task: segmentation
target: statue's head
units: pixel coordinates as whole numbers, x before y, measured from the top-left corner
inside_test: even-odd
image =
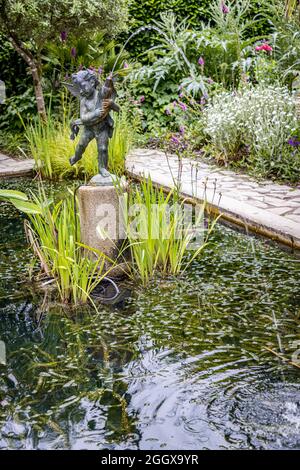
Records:
[[[82,70],[76,73],[72,74],[72,82],[80,88],[80,94],[83,96],[88,97],[92,95],[94,91],[97,87],[99,83],[96,75],[92,70],[88,69],[86,70]]]

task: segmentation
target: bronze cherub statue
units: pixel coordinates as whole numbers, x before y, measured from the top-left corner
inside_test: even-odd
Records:
[[[71,139],[74,140],[79,131],[79,126],[83,126],[83,131],[75,150],[75,154],[70,159],[70,164],[73,165],[81,159],[88,144],[95,138],[97,142],[99,174],[91,180],[97,184],[110,184],[111,180],[111,176],[108,170],[108,143],[113,134],[114,122],[110,114],[111,110],[119,112],[120,108],[114,101],[117,95],[111,75],[105,81],[103,86],[99,89],[99,82],[95,73],[92,70],[88,69],[72,74],[72,84],[65,83],[70,92],[75,96],[80,98],[80,118],[71,123]]]

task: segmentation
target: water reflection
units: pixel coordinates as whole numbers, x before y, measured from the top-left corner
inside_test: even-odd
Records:
[[[299,295],[300,265],[293,257],[263,243],[218,226],[213,242],[200,261],[193,263],[189,272],[179,278],[155,279],[146,290],[132,285],[131,297],[118,306],[102,306],[97,316],[94,310],[68,312],[64,307],[48,306],[44,315],[43,298],[29,289],[27,267],[32,255],[26,248],[21,215],[2,204],[0,210],[0,227],[2,235],[0,257],[0,337],[7,345],[7,366],[0,365],[0,421],[2,430],[0,448],[139,449],[219,449],[254,448],[261,449],[300,448],[300,388],[299,370],[284,362],[271,351],[290,360],[299,340],[300,300]],[[21,190],[20,180],[6,184]]]

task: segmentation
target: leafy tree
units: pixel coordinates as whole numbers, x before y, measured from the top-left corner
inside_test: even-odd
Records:
[[[46,42],[51,41],[57,41],[61,35],[67,34],[86,37],[98,30],[105,30],[109,35],[114,35],[123,30],[127,19],[127,0],[0,0],[0,31],[10,42],[19,55],[24,59],[30,70],[32,76],[36,99],[38,112],[41,118],[45,120],[46,114],[41,78],[42,74],[42,52]]]

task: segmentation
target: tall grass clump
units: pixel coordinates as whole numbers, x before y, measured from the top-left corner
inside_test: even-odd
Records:
[[[28,141],[30,152],[35,161],[37,170],[43,178],[54,180],[70,178],[89,178],[98,173],[97,147],[95,139],[89,144],[81,160],[76,165],[71,166],[69,162],[69,158],[74,155],[76,146],[80,137],[80,132],[75,141],[70,140],[70,126],[71,118],[66,114],[58,121],[49,109],[45,123],[38,119],[29,124],[26,128],[26,137]],[[130,118],[126,105],[121,111],[119,115],[114,114],[115,126],[113,135],[109,143],[109,170],[119,175],[124,172],[125,158],[133,143],[138,129],[138,123],[135,118]]]
[[[164,275],[170,274],[177,275],[181,272],[185,271],[192,262],[201,252],[207,244],[208,235],[213,228],[214,222],[208,230],[204,230],[204,203],[200,208],[193,221],[189,220],[188,224],[185,219],[184,202],[180,200],[179,193],[176,189],[172,190],[166,195],[162,189],[155,188],[150,178],[141,181],[141,185],[129,190],[128,201],[129,212],[127,216],[127,232],[133,267],[134,272],[139,276],[145,286],[158,270]],[[191,250],[191,246],[196,232],[201,234],[201,240],[198,245]]]
[[[132,147],[140,130],[140,117],[136,114],[134,115],[130,113],[128,106],[129,105],[123,104],[119,114],[114,114],[114,132],[112,137],[109,142],[109,170],[110,172],[119,176],[123,175],[125,170],[125,158]]]
[[[30,198],[23,192],[7,190],[0,190],[0,200],[11,201],[16,208],[27,215],[28,219],[25,220],[25,229],[28,240],[33,251],[40,264],[43,276],[55,280],[59,295],[62,302],[75,305],[92,301],[90,297],[91,292],[105,276],[105,266],[106,256],[97,251],[97,259],[87,256],[87,251],[94,252],[93,248],[82,245],[78,242],[79,238],[80,225],[78,213],[75,209],[74,194],[70,189],[66,197],[58,202],[48,199],[42,186],[40,186],[38,194],[32,193]]]

